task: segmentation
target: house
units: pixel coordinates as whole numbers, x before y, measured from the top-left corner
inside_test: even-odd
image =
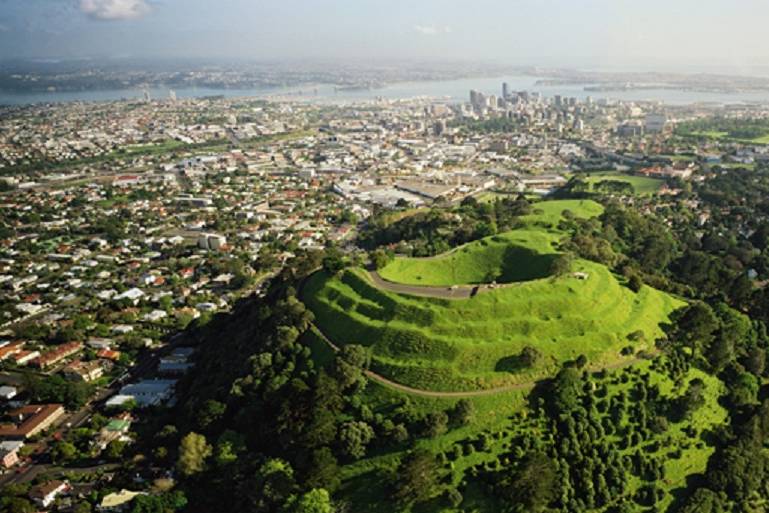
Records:
[[[80,342],[71,342],[69,343],[61,344],[54,349],[36,358],[32,363],[39,368],[44,369],[49,367],[78,352],[83,349],[83,344]]]
[[[117,512],[124,511],[133,500],[137,496],[146,494],[143,492],[136,492],[123,489],[120,492],[108,494],[103,498],[101,503],[97,507],[97,511],[102,512]]]
[[[194,352],[194,348],[184,347],[180,347],[173,351],[173,353],[160,359],[158,367],[159,373],[169,375],[186,373],[186,372],[195,365],[187,360]]]
[[[29,492],[29,496],[35,503],[44,508],[46,508],[52,504],[59,495],[65,492],[70,488],[67,482],[55,480],[50,482],[33,487]]]
[[[117,440],[130,441],[127,435],[131,425],[132,419],[129,413],[124,413],[117,417],[110,420],[108,424],[100,431],[95,443],[101,450],[105,449],[110,442]]]
[[[117,361],[120,359],[121,353],[120,351],[113,350],[106,348],[108,349],[102,349],[96,354],[99,358],[113,361]]]
[[[28,405],[11,411],[7,414],[16,422],[12,424],[4,424],[0,425],[0,439],[7,440],[22,440],[30,438],[50,427],[66,413],[62,404],[45,404],[43,405]]]
[[[41,353],[38,351],[29,351],[23,350],[14,354],[11,358],[16,364],[20,366],[25,365],[33,361],[41,356]]]
[[[12,399],[17,395],[18,391],[16,387],[4,385],[5,386],[0,386],[0,399],[8,401]]]
[[[103,349],[110,349],[114,344],[114,340],[109,338],[98,338],[94,337],[89,339],[87,343],[88,346],[94,349],[102,350]]]
[[[145,295],[143,291],[137,288],[132,288],[122,293],[114,296],[113,300],[118,301],[127,300],[135,305],[141,300]]]
[[[109,407],[119,406],[130,401],[134,401],[138,406],[143,407],[160,404],[166,401],[172,397],[176,380],[164,380],[156,379],[154,380],[146,380],[124,386],[117,395],[109,399],[106,404]]]
[[[63,373],[66,378],[73,381],[91,382],[101,377],[104,373],[104,368],[101,362],[95,361],[83,362],[79,360],[76,360],[65,367]]]
[[[0,462],[4,468],[9,468],[18,463],[19,459],[18,455],[19,451],[24,445],[24,443],[20,441],[5,441],[0,443]]]

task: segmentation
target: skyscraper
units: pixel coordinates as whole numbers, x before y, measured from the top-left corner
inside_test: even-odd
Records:
[[[509,93],[509,86],[507,82],[503,82],[502,87],[502,99],[508,99]]]

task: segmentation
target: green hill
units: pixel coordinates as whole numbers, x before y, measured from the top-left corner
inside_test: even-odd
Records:
[[[556,253],[554,247],[558,240],[556,235],[544,231],[518,230],[469,243],[446,254],[432,258],[398,258],[378,272],[384,279],[399,283],[435,286],[449,286],[457,284],[504,283],[524,281],[546,277]]]
[[[523,218],[526,228],[471,242],[443,255],[427,258],[398,258],[378,272],[384,279],[398,283],[431,286],[448,286],[460,284],[501,283],[518,282],[548,277],[552,262],[557,254],[556,245],[565,234],[556,228],[565,210],[577,217],[587,218],[600,214],[603,210],[600,204],[587,200],[566,200],[536,203],[534,213]]]
[[[451,391],[487,389],[524,384],[553,374],[563,362],[585,354],[594,368],[620,365],[632,360],[626,355],[653,349],[655,339],[661,335],[660,325],[683,302],[645,285],[637,294],[629,289],[603,265],[583,260],[574,261],[571,272],[559,277],[547,277],[549,261],[556,253],[554,243],[565,235],[553,227],[566,205],[584,209],[569,209],[577,215],[599,211],[593,202],[549,202],[535,205],[543,209],[528,218],[529,227],[472,243],[441,257],[427,259],[398,259],[382,272],[386,279],[424,285],[446,285],[492,281],[519,282],[491,290],[483,290],[470,299],[445,299],[397,294],[379,289],[363,269],[348,269],[335,278],[319,272],[304,287],[304,300],[316,317],[316,325],[336,344],[362,344],[372,348],[374,371],[399,383],[426,390]],[[524,348],[535,348],[533,363],[522,355]],[[585,273],[587,280],[574,276],[575,272]]]
[[[653,348],[653,340],[662,334],[658,325],[682,302],[647,286],[635,293],[620,283],[603,265],[577,260],[573,269],[589,274],[587,281],[568,276],[555,279],[542,279],[481,293],[471,299],[457,300],[412,297],[381,291],[370,281],[363,270],[346,270],[339,279],[318,272],[305,287],[305,301],[315,314],[317,326],[337,344],[362,344],[372,347],[374,370],[397,382],[418,388],[447,391],[485,389],[527,382],[550,375],[564,362],[583,354],[596,366],[620,365],[624,359],[619,352],[630,344],[634,351]],[[520,362],[521,351],[529,345],[544,356],[535,367],[524,367]],[[630,343],[628,335],[643,332],[639,340]]]

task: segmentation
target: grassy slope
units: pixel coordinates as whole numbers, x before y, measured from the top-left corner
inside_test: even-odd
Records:
[[[613,173],[603,173],[597,174],[593,173],[586,181],[592,185],[604,180],[612,180],[624,182],[631,184],[634,188],[634,192],[638,195],[645,195],[652,194],[658,191],[665,181],[653,178],[639,176],[635,176]]]
[[[658,323],[682,303],[663,293],[646,286],[637,295],[623,285],[603,266],[585,261],[576,261],[574,268],[589,273],[590,279],[582,281],[572,277],[536,280],[482,294],[468,300],[444,300],[408,297],[380,291],[373,286],[362,271],[348,271],[340,281],[319,274],[309,281],[305,290],[307,303],[316,315],[317,323],[326,334],[338,343],[357,343],[371,346],[374,354],[374,369],[397,382],[430,390],[467,390],[496,387],[531,381],[551,374],[562,362],[585,354],[594,365],[608,365],[622,362],[619,351],[628,344],[627,335],[638,330],[646,333],[646,341],[632,344],[636,350],[651,348],[653,340],[661,334]],[[536,347],[545,357],[540,365],[532,369],[517,369],[515,358],[527,344]]]
[[[440,286],[497,282],[506,283],[541,278],[547,276],[550,262],[555,251],[554,246],[559,237],[551,233],[532,230],[517,230],[464,245],[454,251],[435,258],[398,258],[379,272],[382,277],[393,282],[421,285]]]
[[[599,215],[602,211],[602,206],[590,200],[565,200],[538,203],[534,205],[535,212],[522,220],[532,228],[514,231],[467,244],[443,255],[432,258],[398,258],[380,271],[380,275],[387,280],[399,283],[434,286],[448,286],[456,284],[471,284],[496,282],[507,283],[547,277],[552,257],[556,252],[555,245],[564,234],[555,229],[564,211],[568,210],[578,217],[587,218]]]
[[[493,462],[506,452],[506,448],[512,438],[526,431],[541,430],[543,425],[527,409],[524,392],[509,392],[487,397],[472,398],[476,413],[472,425],[452,430],[436,438],[419,438],[414,446],[430,450],[434,454],[444,453],[451,454],[455,445],[465,446],[483,432],[493,435],[494,441],[489,451],[474,451],[448,463],[443,470],[452,474],[452,487],[466,479],[468,487],[463,490],[464,502],[458,509],[448,507],[444,501],[433,501],[419,508],[420,513],[457,513],[461,511],[498,511],[500,506],[482,486],[468,475],[471,467]],[[686,477],[704,471],[713,448],[687,436],[683,431],[689,426],[694,426],[700,434],[724,422],[727,413],[718,402],[719,395],[723,393],[723,383],[693,368],[684,382],[697,377],[706,382],[706,405],[696,412],[691,422],[673,423],[665,434],[654,436],[664,452],[672,453],[679,448],[683,451],[680,458],[669,457],[665,465],[665,476],[658,484],[667,492],[659,510],[663,512],[673,499],[672,492],[685,486]],[[397,510],[392,503],[382,498],[389,496],[384,475],[395,470],[399,461],[406,453],[406,446],[390,451],[373,451],[363,459],[344,466],[341,471],[342,485],[341,493],[356,510],[387,513]],[[389,411],[403,400],[403,395],[371,382],[365,391],[366,401],[375,413]],[[648,361],[637,365],[640,374],[650,373],[652,384],[658,385],[663,396],[672,397],[682,393],[667,376],[650,370]],[[410,396],[409,400],[417,410],[427,413],[451,408],[457,400],[415,398]],[[637,378],[633,377],[628,383],[620,383],[617,378],[623,374],[636,376],[628,370],[610,372],[603,381],[607,383],[610,396],[629,391]],[[643,482],[633,477],[630,481],[631,490],[637,489]],[[622,452],[631,454],[639,447],[631,447]],[[612,442],[619,443],[619,437],[612,436]],[[646,511],[640,505],[636,511]]]

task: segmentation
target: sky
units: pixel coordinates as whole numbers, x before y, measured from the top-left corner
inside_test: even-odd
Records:
[[[0,0],[0,59],[29,58],[81,59],[86,58],[221,58],[254,60],[343,59],[423,59],[496,61],[503,64],[575,67],[599,69],[750,69],[769,66],[769,43],[764,27],[769,16],[769,1],[757,0]]]

